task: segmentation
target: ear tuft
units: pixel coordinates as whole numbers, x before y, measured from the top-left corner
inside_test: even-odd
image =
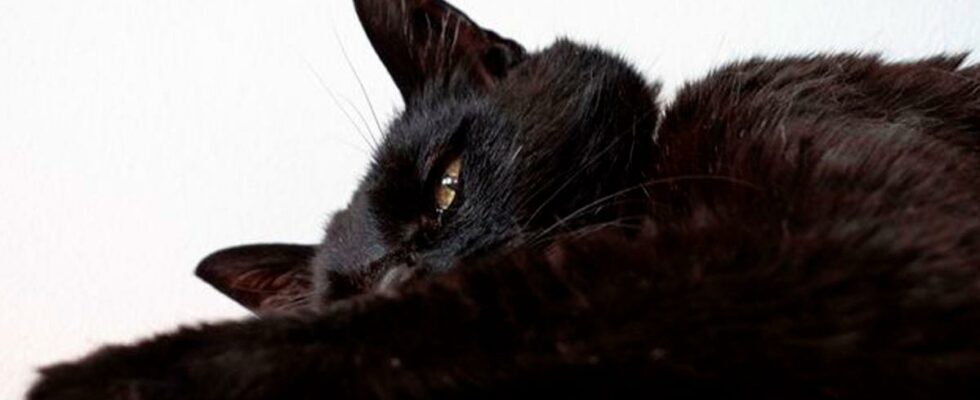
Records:
[[[196,269],[195,274],[218,290],[256,314],[289,310],[304,305],[312,289],[312,275],[309,264],[315,253],[315,247],[304,245],[270,244],[261,244],[229,248],[214,253],[203,259]]]

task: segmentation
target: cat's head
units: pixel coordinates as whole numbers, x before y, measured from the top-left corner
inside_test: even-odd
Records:
[[[397,85],[405,101],[405,110],[391,123],[367,173],[346,209],[334,213],[320,245],[252,245],[218,251],[198,266],[198,275],[256,313],[305,305],[321,305],[361,293],[394,288],[405,281],[451,270],[461,259],[520,246],[544,245],[556,235],[602,224],[625,224],[643,194],[640,184],[653,155],[653,135],[658,118],[657,87],[646,82],[623,60],[597,49],[562,40],[543,50],[527,53],[521,45],[478,26],[460,11],[440,0],[354,0],[358,15],[375,49]]]

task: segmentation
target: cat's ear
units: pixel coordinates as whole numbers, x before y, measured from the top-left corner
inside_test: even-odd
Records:
[[[315,253],[315,246],[278,244],[258,244],[231,248],[218,251],[205,258],[196,269],[196,275],[232,299],[257,314],[287,310],[302,302],[312,291],[312,273],[310,269],[310,262]]]
[[[355,0],[355,7],[361,22],[374,48],[394,80],[406,102],[410,102],[426,84],[436,81],[447,81],[458,73],[476,87],[491,86],[506,75],[509,70],[526,58],[526,53],[523,47],[515,41],[504,38],[491,31],[482,28],[453,6],[441,0]]]

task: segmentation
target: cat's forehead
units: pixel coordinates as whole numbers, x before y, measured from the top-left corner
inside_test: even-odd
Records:
[[[421,167],[431,162],[437,154],[460,150],[472,136],[486,136],[486,131],[494,129],[507,117],[489,99],[471,94],[433,92],[423,100],[406,110],[391,124],[385,141],[376,155],[379,163],[394,162],[399,158],[404,158]]]
[[[392,135],[407,130],[416,130],[428,128],[446,128],[467,119],[481,123],[494,118],[528,119],[527,108],[544,108],[576,102],[589,102],[598,92],[614,87],[618,90],[646,90],[647,82],[638,76],[630,65],[619,57],[597,48],[562,39],[549,46],[532,54],[509,72],[506,77],[489,87],[473,86],[463,77],[442,82],[433,82],[421,93],[407,104],[404,112],[391,126]]]
[[[564,39],[560,39],[553,44],[535,53],[510,73],[493,92],[498,96],[508,93],[522,93],[521,88],[535,90],[543,94],[553,93],[574,98],[576,93],[580,96],[587,93],[576,92],[577,89],[598,85],[622,84],[644,86],[646,82],[639,78],[628,62],[620,57],[605,50]]]
[[[620,112],[631,104],[621,104],[618,110],[598,106],[603,97],[615,93],[656,93],[623,59],[602,50],[565,40],[560,40],[553,45],[532,54],[500,81],[490,87],[472,87],[464,79],[433,83],[406,105],[406,109],[391,123],[384,143],[376,154],[375,169],[383,173],[387,167],[398,165],[403,168],[413,166],[421,172],[433,158],[450,151],[458,151],[466,147],[513,147],[514,143],[535,140],[534,136],[562,134],[564,128],[596,124],[595,130],[603,128],[597,124],[608,119],[608,114]],[[641,109],[652,108],[651,97],[641,96],[617,96],[619,103],[637,99],[635,106]]]

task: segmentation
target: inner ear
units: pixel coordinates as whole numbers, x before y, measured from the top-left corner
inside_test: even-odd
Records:
[[[256,314],[263,314],[300,308],[310,299],[313,285],[309,264],[315,253],[315,246],[279,244],[260,244],[230,248],[215,252],[204,259],[198,266],[195,272],[198,276],[221,292]]]
[[[370,41],[398,87],[406,103],[410,103],[428,84],[447,84],[457,77],[463,78],[466,84],[479,88],[491,87],[526,57],[526,52],[520,44],[479,26],[463,13],[451,5],[441,0],[355,0],[355,8]]]

